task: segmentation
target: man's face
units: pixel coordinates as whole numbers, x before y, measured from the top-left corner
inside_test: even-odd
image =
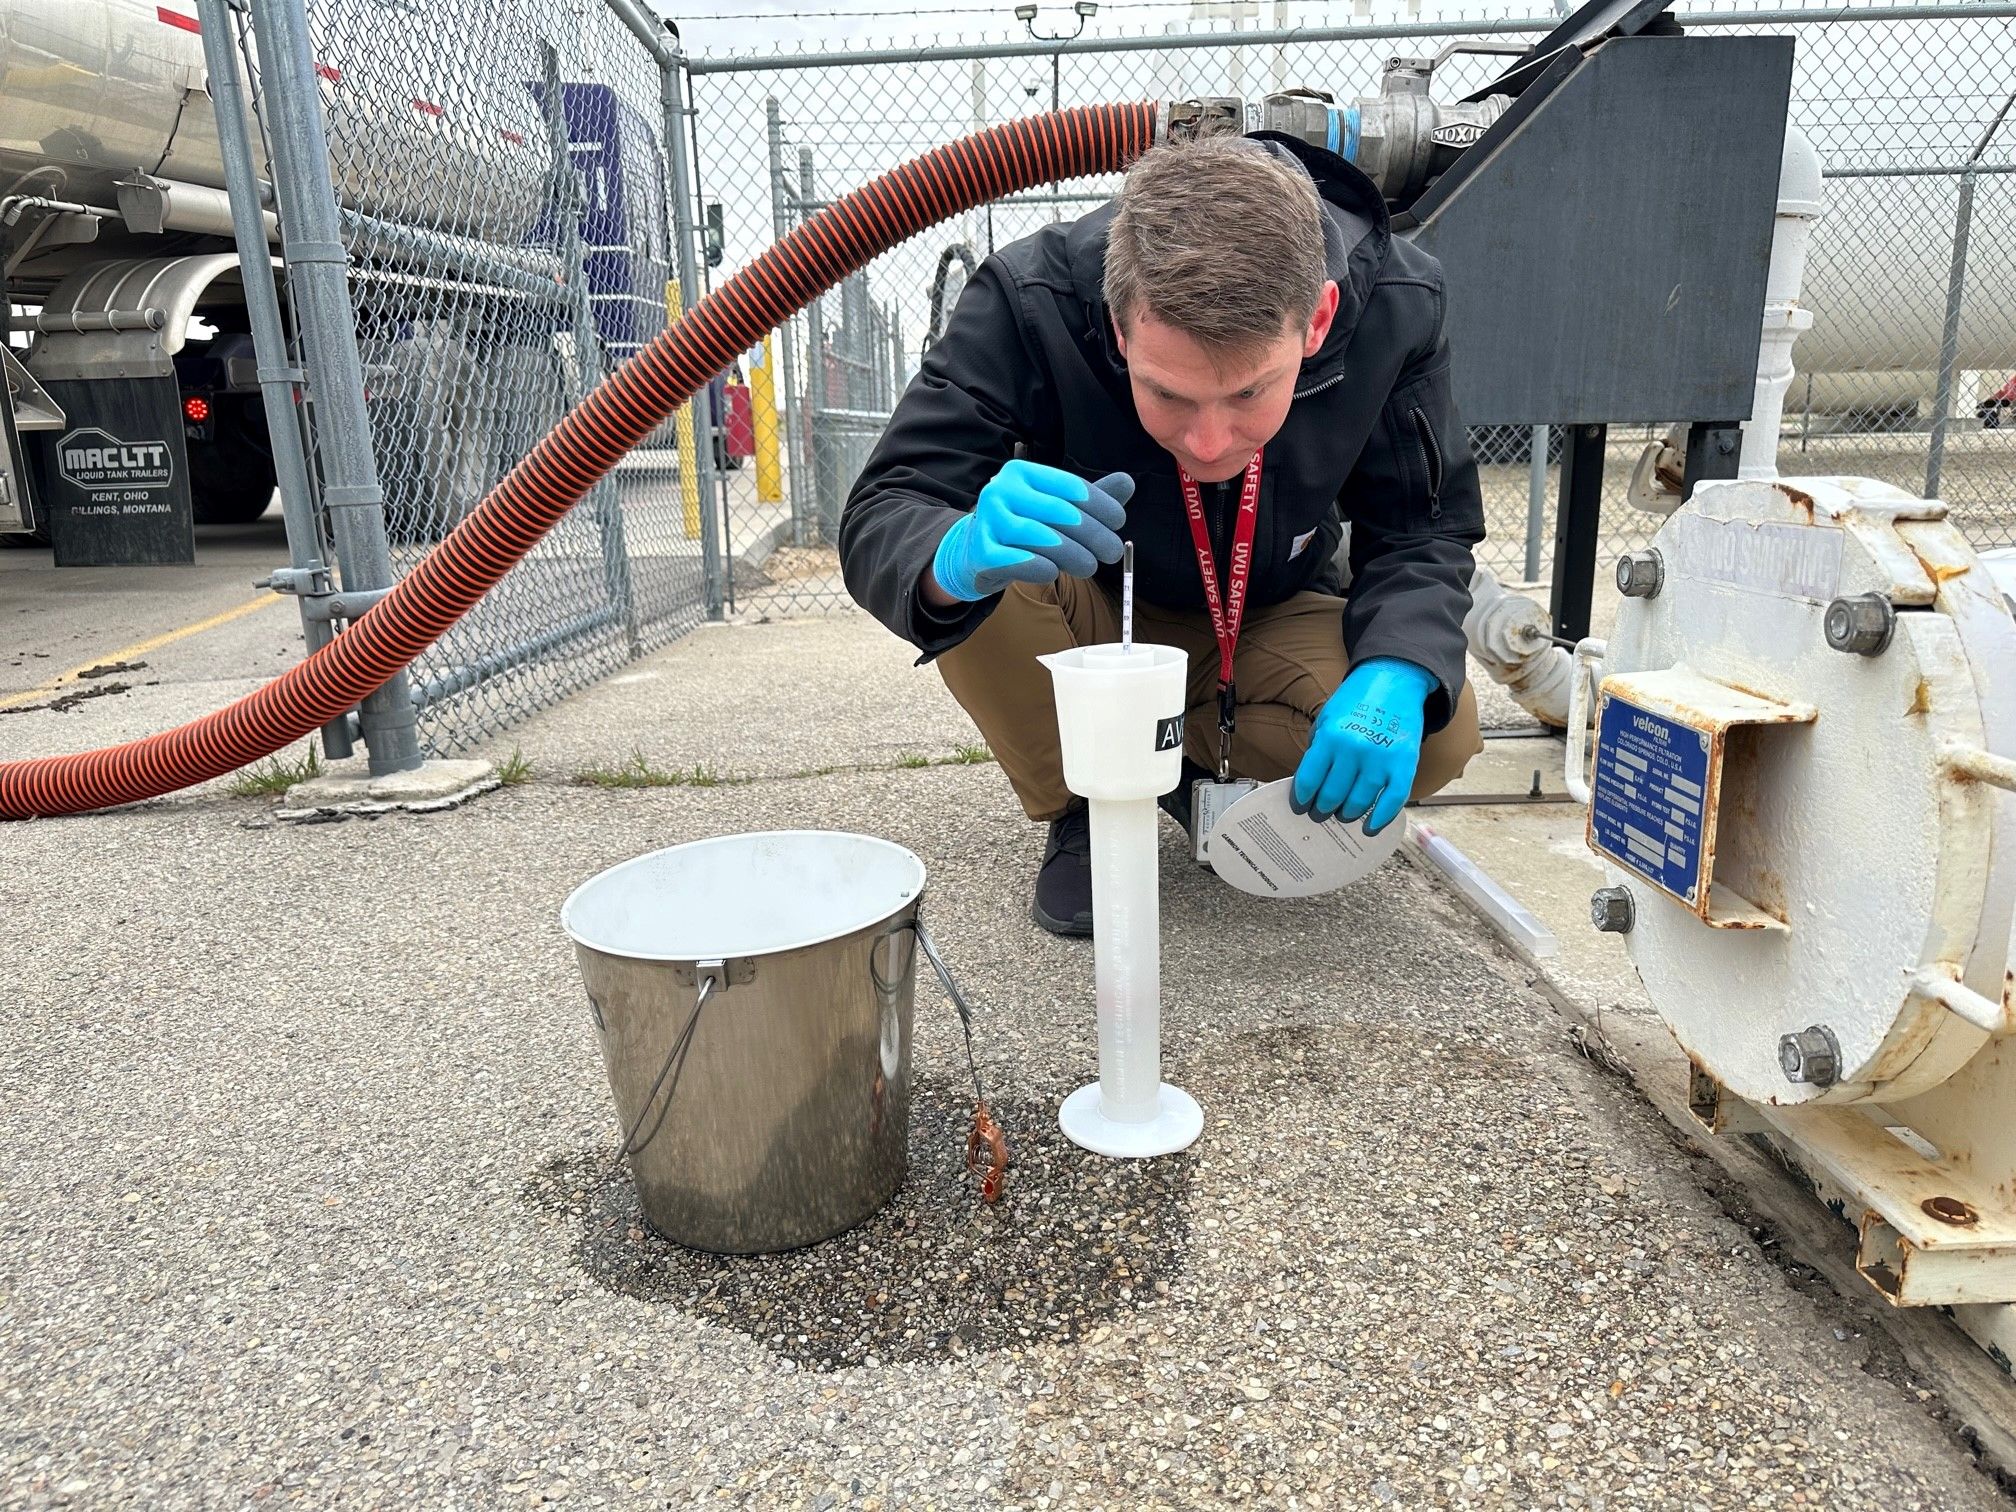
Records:
[[[1144,314],[1131,320],[1131,331],[1116,330],[1120,351],[1127,362],[1136,410],[1148,434],[1199,482],[1222,482],[1239,475],[1285,422],[1301,362],[1321,349],[1336,314],[1339,297],[1336,283],[1328,282],[1305,330],[1285,326],[1277,340],[1238,357],[1214,353],[1181,331]]]

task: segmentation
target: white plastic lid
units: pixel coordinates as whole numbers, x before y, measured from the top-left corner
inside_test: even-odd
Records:
[[[1344,887],[1372,873],[1398,848],[1407,826],[1398,816],[1376,836],[1366,837],[1363,820],[1348,823],[1336,818],[1323,822],[1293,812],[1293,778],[1286,778],[1261,786],[1231,805],[1212,832],[1208,854],[1211,866],[1223,881],[1242,891],[1263,897],[1294,898],[1318,895]]]
[[[728,835],[652,852],[602,872],[576,889],[562,906],[561,925],[576,942],[604,954],[641,960],[688,961],[745,957],[802,948],[849,935],[892,916],[925,888],[926,869],[917,855],[889,841],[845,832],[786,831]]]

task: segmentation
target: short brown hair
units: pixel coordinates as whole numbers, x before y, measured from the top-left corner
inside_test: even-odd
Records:
[[[1105,300],[1122,329],[1142,313],[1184,332],[1210,350],[1232,353],[1247,351],[1278,338],[1286,327],[1301,328],[1313,314],[1327,278],[1321,204],[1313,182],[1298,164],[1282,160],[1252,140],[1224,132],[1156,146],[1128,171],[1110,228],[1104,264]]]

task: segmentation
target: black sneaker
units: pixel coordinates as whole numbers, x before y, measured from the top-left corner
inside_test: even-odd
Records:
[[[1093,934],[1092,879],[1090,860],[1089,812],[1082,802],[1051,824],[1047,846],[1034,888],[1033,917],[1042,928],[1063,937],[1089,937]]]

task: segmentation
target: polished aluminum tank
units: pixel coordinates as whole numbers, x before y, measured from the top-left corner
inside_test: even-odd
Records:
[[[460,40],[458,46],[399,47],[387,33],[402,13],[372,0],[310,0],[309,9],[336,181],[347,205],[366,213],[509,244],[521,242],[543,203],[548,141],[535,96],[538,60],[501,51],[488,43],[484,0],[429,0],[428,34]],[[0,0],[0,196],[28,194],[112,207],[115,180],[139,170],[167,179],[221,188],[223,176],[193,0]]]

